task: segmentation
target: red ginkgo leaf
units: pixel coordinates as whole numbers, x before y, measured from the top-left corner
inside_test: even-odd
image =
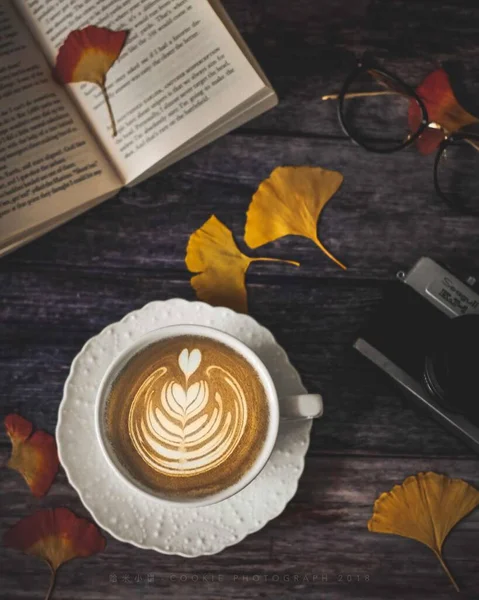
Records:
[[[460,105],[453,92],[447,72],[443,69],[437,69],[428,75],[416,90],[426,107],[430,122],[434,123],[437,127],[428,127],[416,142],[419,151],[423,154],[428,154],[434,151],[446,135],[466,126],[477,122],[479,119],[469,113]],[[409,106],[409,126],[411,131],[416,131],[422,118],[422,113],[416,101],[412,100]]]
[[[4,421],[5,427],[12,444],[12,453],[6,466],[19,472],[24,478],[35,496],[40,497],[47,493],[57,473],[59,464],[56,444],[53,436],[41,430],[37,430],[32,434],[33,428],[32,423],[17,414],[9,414]]]
[[[62,83],[90,82],[98,85],[101,89],[109,112],[114,137],[116,134],[116,127],[113,113],[106,89],[106,77],[109,70],[120,55],[126,41],[128,31],[116,31],[91,25],[83,29],[71,32],[59,50],[54,71],[55,78]]]
[[[49,565],[51,572],[51,580],[49,589],[45,600],[49,599],[55,583],[56,572],[63,563],[78,557],[86,557],[104,550],[106,543],[97,526],[85,519],[78,517],[68,509],[63,508],[40,510],[18,522],[5,533],[3,538],[5,545],[41,559]]]

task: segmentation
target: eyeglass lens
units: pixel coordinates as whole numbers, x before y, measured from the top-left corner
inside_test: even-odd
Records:
[[[399,81],[373,69],[363,69],[358,71],[344,92],[341,114],[344,126],[351,137],[361,145],[370,150],[381,152],[390,152],[401,149],[408,141],[411,134],[417,131],[421,122],[422,113],[418,103],[407,88]]]

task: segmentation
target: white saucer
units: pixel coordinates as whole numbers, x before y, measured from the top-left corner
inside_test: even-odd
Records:
[[[113,358],[145,333],[164,326],[186,323],[211,326],[229,333],[246,343],[262,360],[269,370],[280,395],[294,395],[306,392],[297,372],[271,333],[249,316],[238,314],[226,308],[215,308],[203,303],[174,299],[166,301],[157,301],[129,314],[121,321],[108,326],[98,335],[89,340],[73,361],[60,406],[56,435],[60,460],[72,485],[98,524],[116,538],[140,547],[164,553],[192,557],[217,553],[263,527],[267,522],[279,515],[296,492],[309,442],[311,421],[282,422],[277,442],[270,459],[259,476],[235,496],[214,505],[196,509],[187,507],[171,508],[130,488],[107,464],[95,435],[94,420],[95,395],[102,377]]]

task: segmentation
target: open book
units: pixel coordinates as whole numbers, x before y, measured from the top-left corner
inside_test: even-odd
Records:
[[[1,0],[0,5],[0,255],[7,253],[113,195],[124,186],[130,186],[157,172],[275,105],[277,96],[221,5],[215,0],[16,0]],[[64,86],[55,83],[51,74],[59,48],[72,30],[81,29],[91,24],[129,32],[126,45],[107,76],[108,93],[116,119],[118,134],[114,138],[100,87],[87,83]]]

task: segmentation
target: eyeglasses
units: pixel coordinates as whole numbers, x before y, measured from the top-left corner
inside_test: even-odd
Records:
[[[434,183],[437,194],[454,210],[479,216],[479,195],[477,174],[479,170],[479,133],[457,132],[450,134],[438,124],[430,121],[426,106],[415,90],[400,79],[381,67],[366,54],[347,78],[339,94],[324,95],[322,100],[338,100],[338,118],[345,133],[354,142],[368,151],[378,153],[391,153],[404,149],[425,133],[434,137],[439,144],[434,163]]]

